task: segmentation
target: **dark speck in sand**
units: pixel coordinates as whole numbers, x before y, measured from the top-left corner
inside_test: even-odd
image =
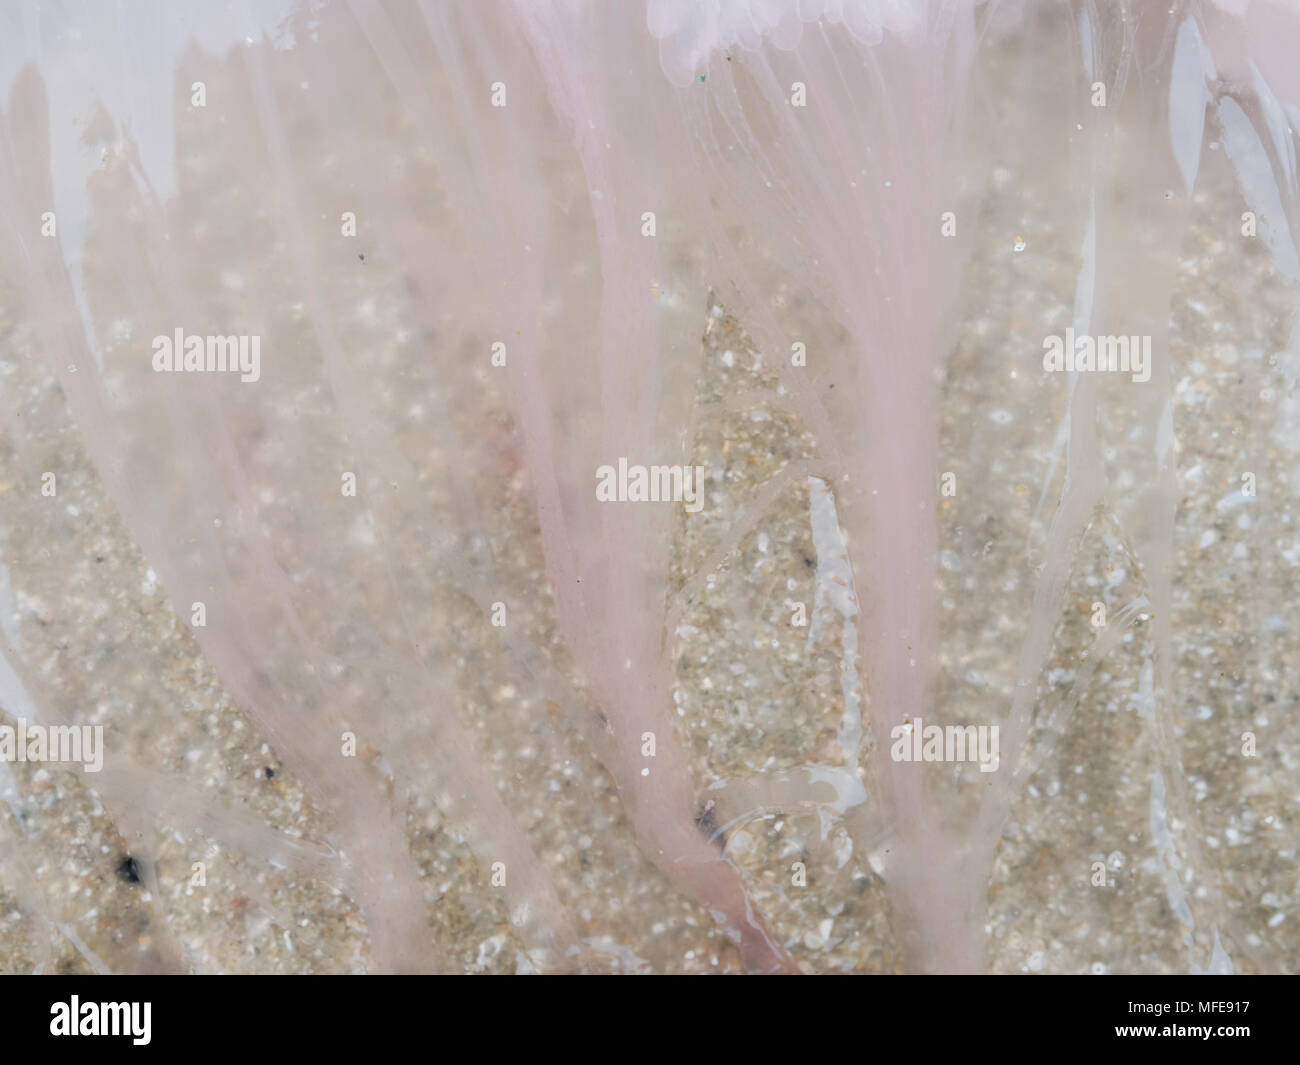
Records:
[[[718,825],[714,811],[714,800],[708,800],[700,805],[695,816],[695,823],[701,834],[705,836],[708,841],[717,845],[720,849],[725,850],[726,842],[725,836]]]

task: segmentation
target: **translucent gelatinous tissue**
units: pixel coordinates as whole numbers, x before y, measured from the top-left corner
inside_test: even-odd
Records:
[[[1,959],[6,968],[544,971],[1279,971],[1294,963],[1296,673],[1292,479],[1300,477],[1295,322],[1300,20],[1279,3],[1064,4],[822,0],[613,3],[357,2],[7,7],[0,17],[0,708],[6,720],[103,725],[108,749],[102,774],[1,763],[0,892],[24,920]],[[1147,338],[1148,377],[1044,368],[1046,337]],[[702,468],[700,507],[598,498],[598,468]],[[997,764],[899,757],[926,725],[997,733]],[[69,893],[118,850],[141,862],[150,902]],[[188,335],[259,356],[236,371],[158,359]]]

